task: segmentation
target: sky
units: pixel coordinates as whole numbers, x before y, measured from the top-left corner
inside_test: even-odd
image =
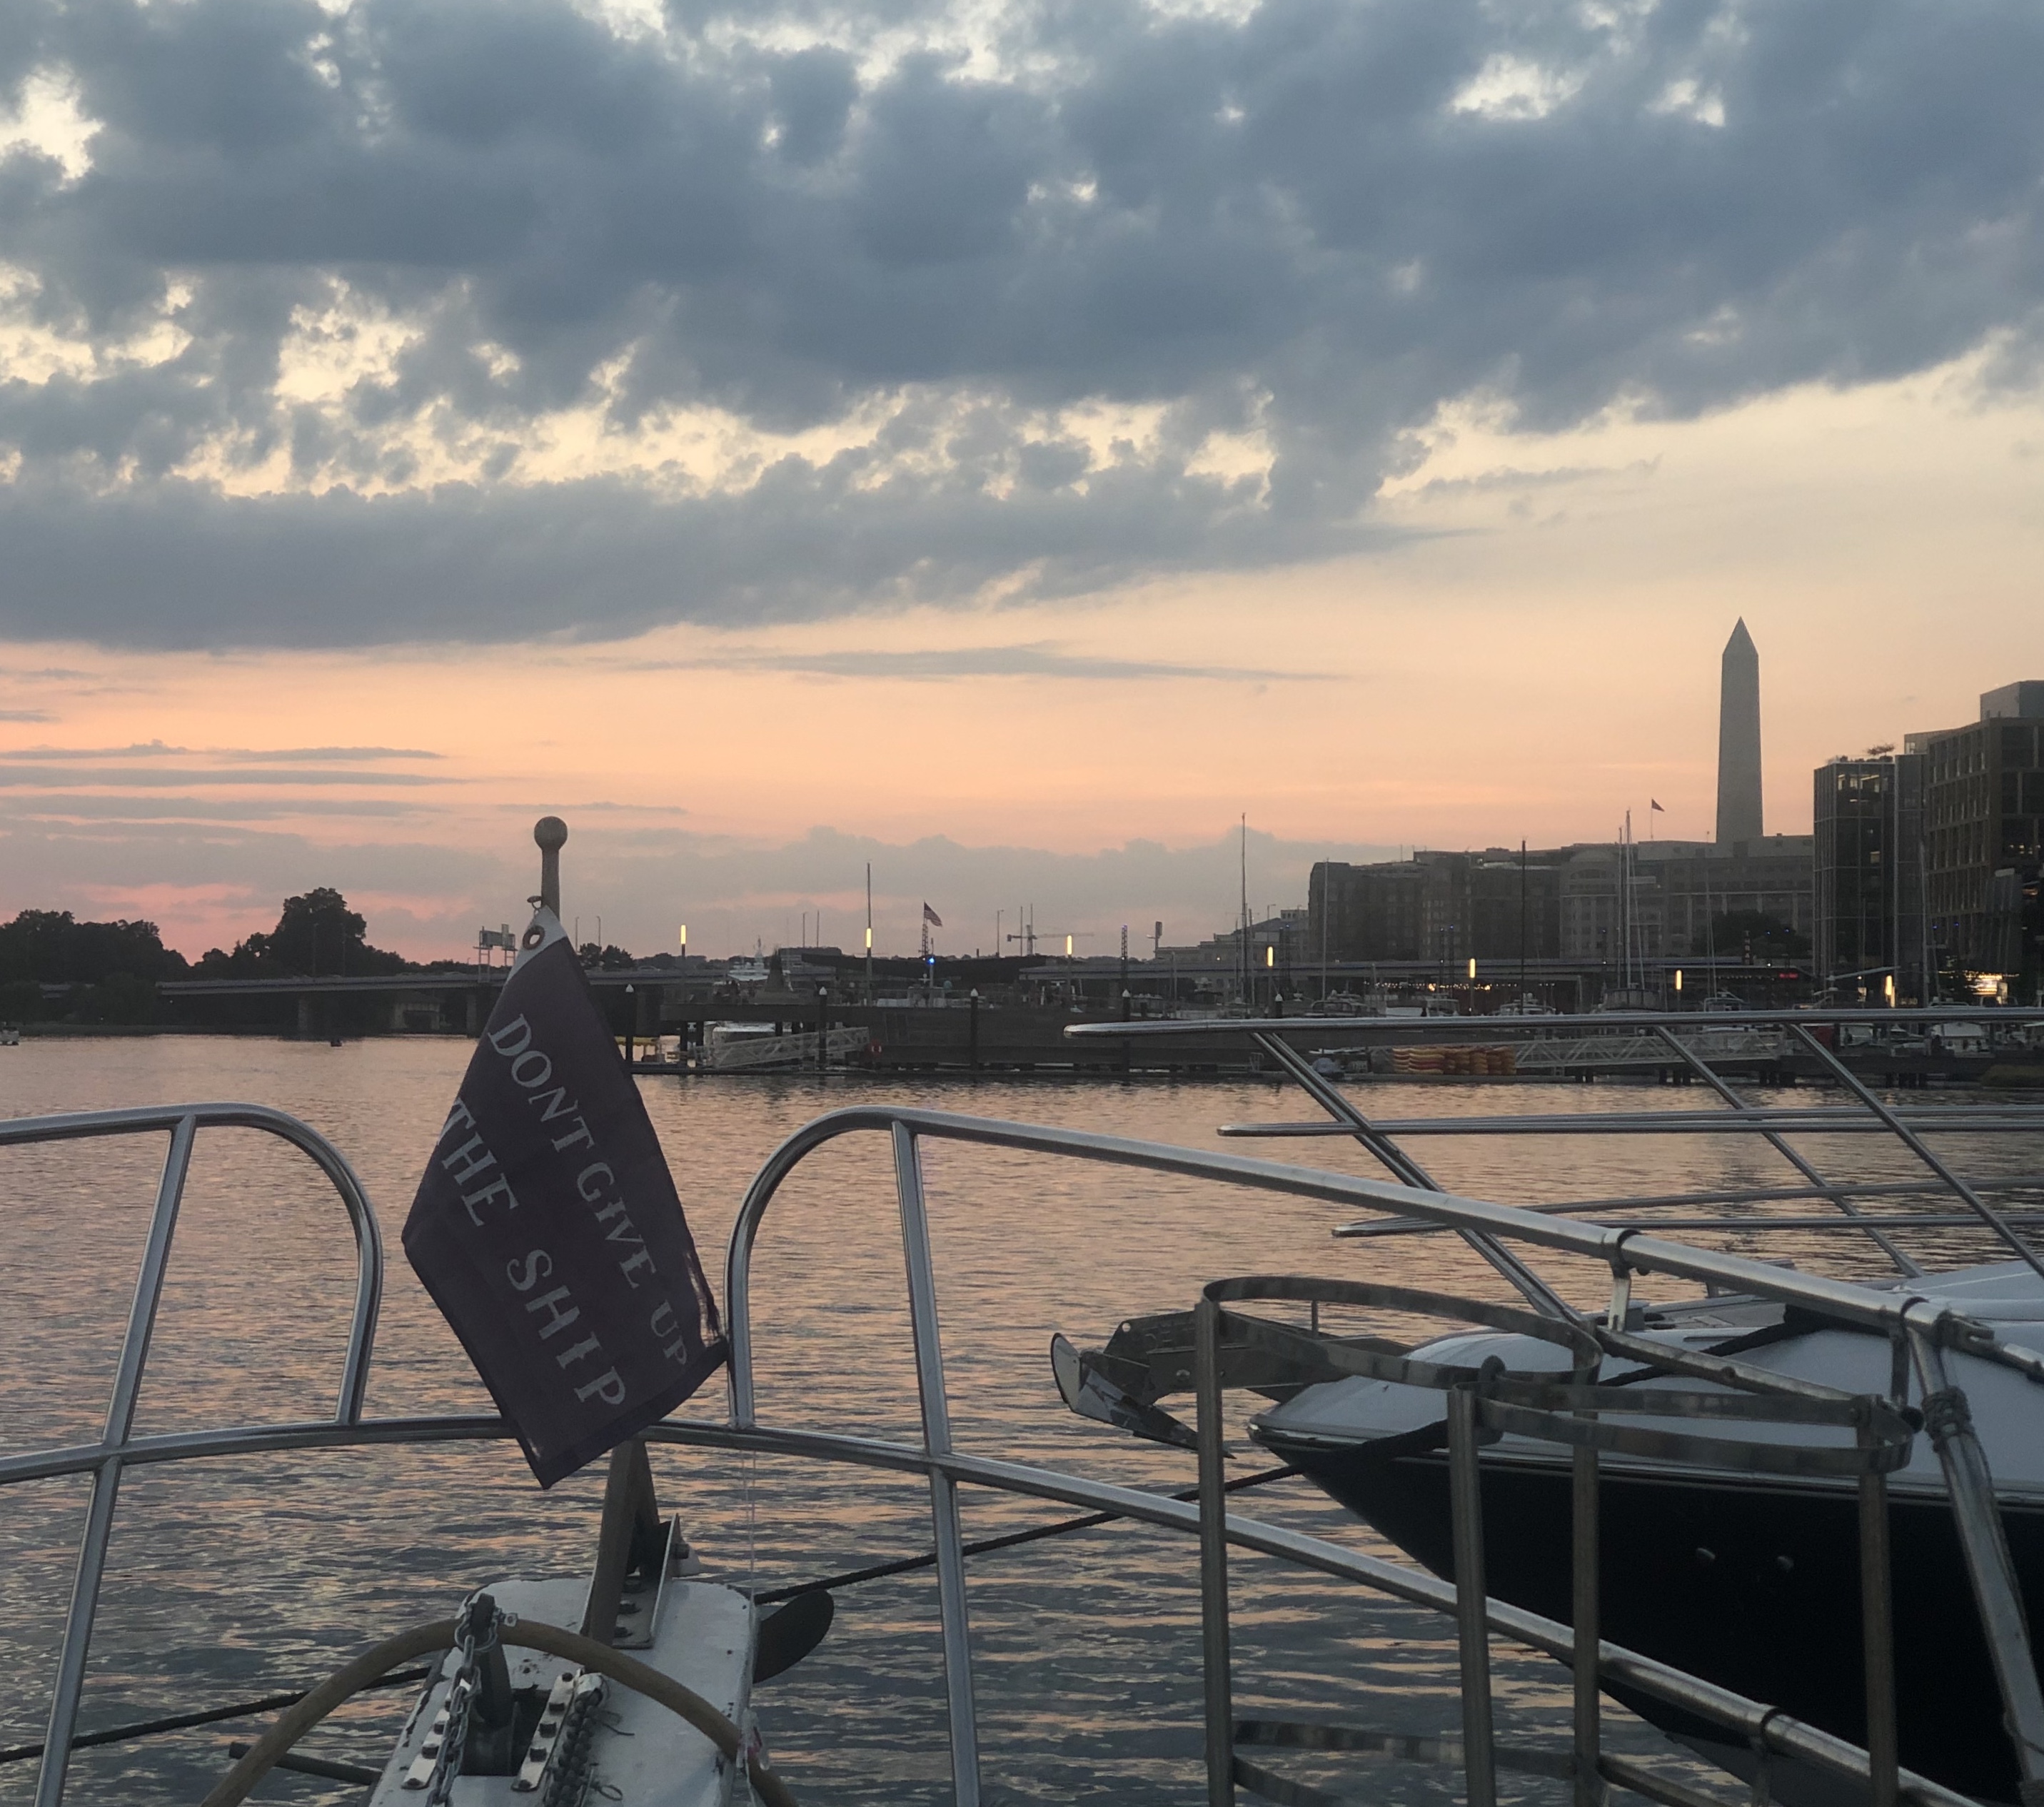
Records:
[[[533,817],[565,817],[564,908],[589,938],[719,954],[804,938],[858,944],[870,862],[881,948],[906,951],[927,899],[947,952],[993,948],[1021,909],[1085,951],[1202,937],[1234,918],[1244,817],[1252,907],[1299,904],[1314,859],[1611,838],[1625,819],[1670,838],[1711,833],[1718,651],[1741,616],[1760,647],[1769,829],[1806,832],[1814,764],[1975,713],[1982,690],[2042,676],[2044,15],[2029,4],[1343,2],[823,4],[821,0],[21,0],[0,10],[0,906],[152,917],[190,955],[271,925],[284,894],[332,883],[369,915],[371,940],[422,958],[461,953],[532,890]]]

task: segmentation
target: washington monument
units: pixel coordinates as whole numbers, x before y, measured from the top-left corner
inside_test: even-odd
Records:
[[[1762,764],[1758,659],[1754,644],[1741,617],[1725,646],[1721,661],[1721,696],[1716,840],[1720,847],[1760,839],[1762,834]]]

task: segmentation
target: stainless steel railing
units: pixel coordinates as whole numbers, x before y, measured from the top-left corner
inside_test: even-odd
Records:
[[[1387,1210],[1498,1244],[1513,1241],[1595,1262],[1613,1275],[1612,1324],[1623,1324],[1633,1276],[1657,1272],[1800,1308],[1885,1336],[1908,1350],[1927,1401],[1958,1401],[1934,1437],[2025,1786],[2044,1781],[2044,1707],[1986,1463],[1944,1360],[1948,1348],[1999,1363],[2044,1383],[2044,1355],[2007,1344],[1947,1305],[1906,1293],[1881,1292],[1615,1227],[1585,1225],[1409,1185],[1358,1179],[1238,1156],[920,1109],[872,1106],[836,1111],[801,1128],[769,1158],[748,1190],[732,1237],[726,1272],[735,1429],[757,1434],[750,1298],[751,1252],[775,1192],[803,1159],[829,1141],[861,1131],[888,1133],[894,1159],[924,1419],[922,1448],[899,1452],[930,1478],[939,1571],[955,1799],[964,1807],[980,1801],[966,1611],[954,1489],[964,1478],[1184,1527],[1183,1506],[1073,1482],[1052,1490],[1025,1482],[1020,1465],[966,1462],[952,1451],[917,1144],[932,1139],[1052,1155]],[[1232,1802],[1235,1768],[1228,1706],[1225,1547],[1262,1549],[1472,1620],[1470,1598],[1449,1584],[1418,1585],[1425,1578],[1224,1511],[1217,1454],[1202,1455],[1202,1496],[1192,1525],[1201,1536],[1210,1801]],[[1892,1741],[1880,1760],[1756,1704],[1600,1642],[1596,1673],[1623,1679],[1736,1728],[1758,1748],[1795,1755],[1870,1788],[1877,1801],[1957,1799],[1934,1784],[1896,1769]],[[1484,1623],[1567,1661],[1575,1648],[1570,1628],[1485,1601]],[[1465,1752],[1489,1748],[1487,1684],[1465,1690]],[[1651,1367],[1680,1366],[1674,1351],[1608,1329],[1597,1340]],[[1201,1387],[1201,1450],[1218,1449],[1218,1385]],[[825,1453],[814,1433],[781,1432],[774,1441],[787,1452]],[[961,1579],[943,1586],[947,1567]]]
[[[50,1707],[36,1807],[57,1807],[60,1801],[122,1472],[133,1454],[134,1416],[196,1138],[202,1128],[244,1128],[274,1136],[308,1155],[332,1182],[346,1211],[357,1245],[357,1287],[333,1423],[351,1427],[359,1421],[382,1291],[383,1258],[380,1233],[366,1192],[345,1159],[325,1139],[288,1114],[260,1106],[217,1102],[0,1121],[0,1146],[167,1132],[169,1138],[101,1440],[67,1471],[89,1469],[94,1478]]]
[[[955,1797],[962,1807],[978,1807],[981,1795],[958,1489],[968,1485],[1105,1512],[1201,1539],[1204,1546],[1254,1550],[1474,1624],[1568,1663],[1575,1653],[1572,1628],[1343,1546],[1218,1507],[958,1451],[952,1442],[919,1145],[941,1140],[1166,1174],[1415,1218],[1439,1228],[1590,1261],[1611,1271],[1621,1298],[1635,1275],[1658,1273],[1777,1301],[1906,1341],[1927,1393],[1952,1394],[1944,1351],[1955,1348],[2044,1381],[2044,1357],[2006,1345],[1949,1307],[1904,1292],[1880,1293],[1621,1228],[1584,1224],[1406,1184],[1362,1179],[1242,1156],[924,1110],[872,1105],[835,1112],[797,1130],[759,1169],[741,1205],[727,1255],[727,1302],[732,1355],[729,1421],[669,1421],[643,1433],[651,1441],[840,1463],[924,1477],[930,1487],[938,1564]],[[124,1467],[288,1449],[501,1439],[511,1434],[499,1418],[451,1416],[366,1421],[360,1413],[382,1276],[381,1244],[368,1199],[340,1153],[302,1123],[259,1107],[217,1104],[0,1122],[0,1145],[167,1130],[171,1138],[105,1431],[98,1442],[0,1458],[0,1485],[83,1472],[95,1478],[52,1702],[37,1807],[60,1804],[120,1477]],[[336,1185],[359,1244],[358,1290],[336,1411],[331,1419],[133,1436],[133,1415],[194,1136],[218,1125],[275,1133],[310,1155]],[[818,1148],[859,1132],[886,1134],[893,1160],[921,1412],[920,1440],[907,1443],[764,1425],[757,1418],[751,1288],[751,1254],[772,1200],[789,1175]],[[2044,1712],[2005,1551],[1999,1551],[1991,1478],[1964,1417],[1946,1425],[1938,1448],[2026,1777],[2044,1747]],[[1865,1786],[1877,1777],[1865,1752],[1768,1706],[1601,1640],[1585,1670],[1709,1717],[1758,1748],[1798,1759]],[[1903,1770],[1894,1786],[1912,1807],[1965,1807],[1961,1796]],[[1581,1334],[1575,1313],[1556,1332]],[[1678,1787],[1655,1797],[1691,1801]]]
[[[1964,1020],[2006,1036],[2044,1021],[2044,1011],[1914,1009],[1910,1010],[1758,1010],[1726,1013],[1630,1012],[1570,1017],[1270,1018],[1230,1025],[1326,1111],[1327,1121],[1224,1126],[1222,1134],[1239,1136],[1348,1136],[1378,1159],[1395,1178],[1431,1188],[1432,1182],[1397,1140],[1404,1135],[1736,1133],[1759,1135],[1798,1172],[1812,1197],[1827,1199],[1857,1232],[1870,1240],[1905,1278],[1922,1272],[1888,1232],[1896,1225],[1866,1217],[1855,1201],[1862,1188],[1831,1182],[1788,1137],[1792,1133],[1876,1133],[1895,1139],[2023,1263],[2044,1278],[2044,1261],[1979,1185],[1961,1174],[1923,1139],[1924,1131],[2044,1129],[2044,1110],[2015,1104],[1930,1111],[1896,1108],[1877,1095],[1815,1030],[1863,1026],[1891,1028],[1908,1022]],[[1633,1112],[1603,1116],[1495,1117],[1374,1122],[1285,1039],[1304,1032],[1318,1040],[1417,1036],[1427,1040],[1506,1039],[1534,1045],[1560,1031],[1587,1029],[1658,1041],[1671,1067],[1706,1085],[1727,1108],[1723,1113]],[[1696,1032],[1730,1026],[1767,1032],[1800,1048],[1824,1077],[1847,1093],[1858,1110],[1770,1111],[1750,1105],[1695,1045]],[[1212,1022],[1074,1025],[1065,1033],[1073,1040],[1128,1038],[1145,1040],[1212,1033]],[[1474,1244],[1532,1302],[1552,1311],[1554,1301],[1496,1244]]]

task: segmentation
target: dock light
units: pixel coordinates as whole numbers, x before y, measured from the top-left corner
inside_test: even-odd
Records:
[[[1683,975],[1682,970],[1678,968],[1673,971],[1673,990],[1678,997],[1683,990]]]
[[[1885,976],[1884,982],[1884,990],[1886,1005],[1891,1009],[1896,1008],[1896,994],[1894,974],[1891,973]]]
[[[679,945],[682,954],[686,957],[687,945],[687,928],[685,923],[679,925]]]
[[[1266,968],[1274,967],[1274,945],[1266,945]]]
[[[1468,961],[1468,978],[1473,982],[1477,978],[1477,959],[1472,955]]]
[[[1074,936],[1068,933],[1066,937],[1065,955],[1067,959],[1073,957],[1074,951]]]
[[[865,931],[865,951],[870,955],[873,949],[873,930],[869,924]]]

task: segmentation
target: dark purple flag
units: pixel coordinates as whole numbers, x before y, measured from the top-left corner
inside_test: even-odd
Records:
[[[504,986],[432,1155],[403,1232],[405,1251],[520,1440],[540,1485],[548,1487],[668,1413],[694,1394],[728,1357],[715,1305],[656,1135],[567,940],[548,916],[548,940],[521,961]]]

